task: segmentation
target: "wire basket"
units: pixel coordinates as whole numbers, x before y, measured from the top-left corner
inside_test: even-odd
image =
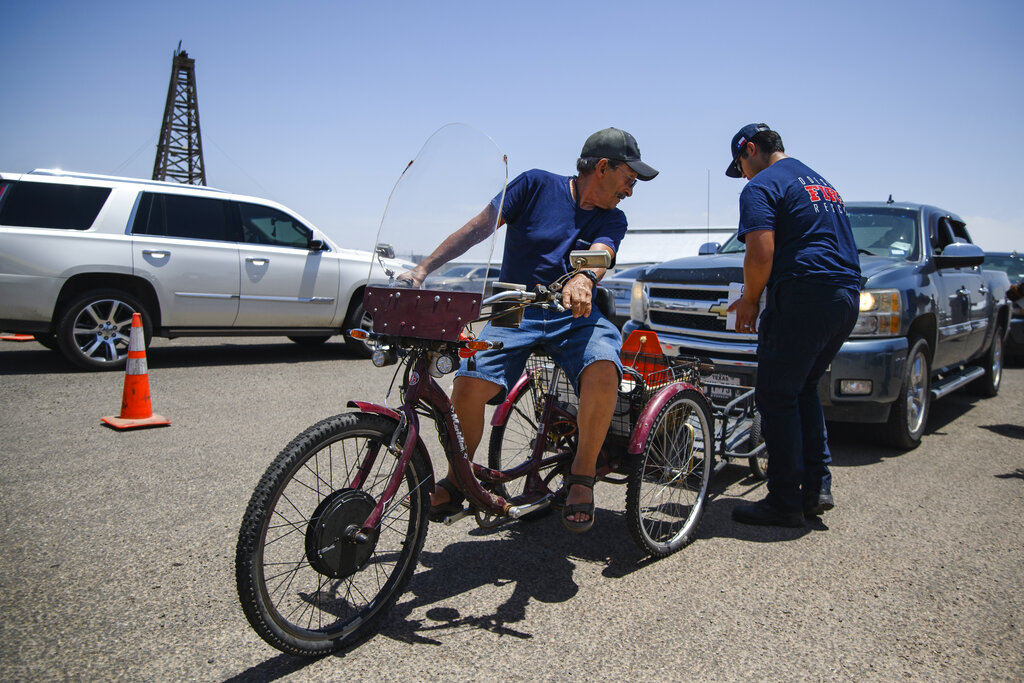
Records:
[[[635,426],[641,411],[656,393],[672,383],[683,381],[699,384],[699,363],[695,361],[671,359],[663,354],[652,354],[640,352],[624,352],[619,356],[624,368],[616,407],[609,430],[609,434],[628,438]]]
[[[641,411],[650,399],[663,388],[675,382],[684,381],[700,384],[699,363],[695,361],[671,359],[662,354],[624,353],[620,356],[623,366],[623,372],[615,408],[608,433],[610,437],[629,438]],[[534,378],[530,388],[534,393],[534,404],[538,412],[542,409],[543,400],[553,377],[555,364],[546,354],[536,353],[527,358],[526,369]],[[578,409],[578,396],[564,373],[560,373],[555,393],[561,407],[574,415]]]

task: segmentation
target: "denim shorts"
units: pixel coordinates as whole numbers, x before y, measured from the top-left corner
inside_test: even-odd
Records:
[[[535,348],[542,348],[563,371],[578,393],[579,376],[588,365],[596,361],[607,360],[615,364],[621,379],[622,368],[619,356],[621,337],[617,328],[594,307],[589,317],[573,318],[571,311],[560,312],[528,306],[518,328],[493,327],[489,322],[478,336],[482,340],[503,342],[503,348],[477,352],[474,357],[476,369],[468,369],[468,359],[463,359],[457,376],[475,377],[497,384],[507,391],[523,373],[527,359]]]

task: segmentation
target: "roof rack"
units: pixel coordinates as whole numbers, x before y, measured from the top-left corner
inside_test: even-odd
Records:
[[[59,169],[34,169],[27,175],[39,175],[108,181],[182,188],[186,187],[199,190],[205,190],[218,193],[227,193],[227,191],[211,187],[185,184],[176,182],[152,180],[108,175],[66,171]]]

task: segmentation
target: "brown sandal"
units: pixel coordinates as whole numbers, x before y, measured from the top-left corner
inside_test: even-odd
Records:
[[[594,499],[589,503],[582,503],[564,504],[561,513],[563,526],[569,531],[575,533],[582,533],[590,530],[594,522],[596,505]],[[584,475],[569,474],[564,477],[564,485],[567,497],[569,489],[572,485],[581,485],[593,490],[596,478]],[[582,522],[569,520],[568,517],[578,513],[588,514],[589,519]]]
[[[443,520],[462,511],[465,496],[449,478],[445,477],[436,481],[439,487],[444,489],[449,493],[450,497],[449,501],[431,507],[428,516],[430,521],[438,522]]]

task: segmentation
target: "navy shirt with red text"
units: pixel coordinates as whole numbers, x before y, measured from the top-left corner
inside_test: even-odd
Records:
[[[744,188],[740,197],[740,219],[738,237],[742,242],[750,232],[767,229],[774,231],[774,252],[773,265],[768,285],[772,288],[785,281],[795,278],[852,289],[860,289],[860,270],[857,250],[843,200],[836,190],[816,172],[796,159],[787,157],[759,172]]]

